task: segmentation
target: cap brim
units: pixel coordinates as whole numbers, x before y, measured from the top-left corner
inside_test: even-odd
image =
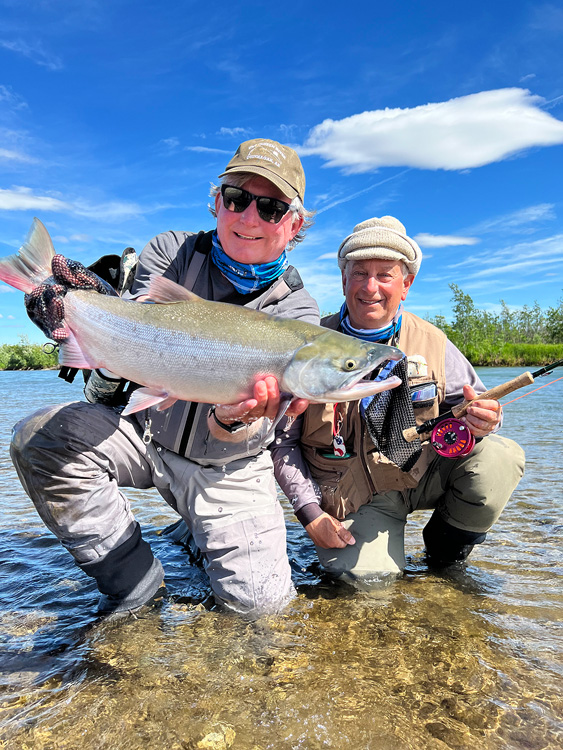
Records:
[[[234,167],[218,175],[219,178],[223,178],[233,173],[246,173],[259,175],[265,178],[281,190],[285,196],[292,200],[297,197],[300,197],[296,189],[282,178],[266,168],[256,165],[244,165],[246,166]]]

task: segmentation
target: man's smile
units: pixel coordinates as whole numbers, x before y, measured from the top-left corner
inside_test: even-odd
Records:
[[[234,230],[234,234],[238,237],[244,240],[257,240],[261,239],[261,237],[249,236],[241,234],[235,231]]]

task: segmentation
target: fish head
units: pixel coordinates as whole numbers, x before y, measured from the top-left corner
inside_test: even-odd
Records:
[[[284,373],[282,387],[296,396],[313,402],[322,403],[355,400],[395,387],[401,383],[399,378],[392,376],[384,380],[371,380],[360,382],[369,373],[387,360],[401,360],[405,355],[398,348],[378,343],[362,341],[335,331],[327,330],[297,350]]]

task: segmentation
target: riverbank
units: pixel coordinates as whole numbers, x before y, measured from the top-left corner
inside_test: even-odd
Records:
[[[507,343],[499,347],[490,346],[481,348],[469,346],[463,352],[474,367],[515,367],[540,366],[563,359],[563,344],[511,344]]]

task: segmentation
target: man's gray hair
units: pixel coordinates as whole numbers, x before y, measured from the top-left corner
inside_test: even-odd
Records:
[[[290,204],[290,210],[294,216],[302,217],[304,220],[302,227],[295,237],[288,243],[289,250],[293,249],[296,245],[304,239],[306,232],[314,222],[315,211],[308,211],[303,205],[299,197],[295,197]],[[208,208],[211,214],[216,218],[216,212],[214,202],[215,198],[220,191],[222,184],[226,184],[236,187],[243,187],[247,182],[256,177],[256,175],[251,173],[233,173],[224,177],[218,186],[211,182],[211,187],[209,195],[213,199],[213,203],[208,204]]]

